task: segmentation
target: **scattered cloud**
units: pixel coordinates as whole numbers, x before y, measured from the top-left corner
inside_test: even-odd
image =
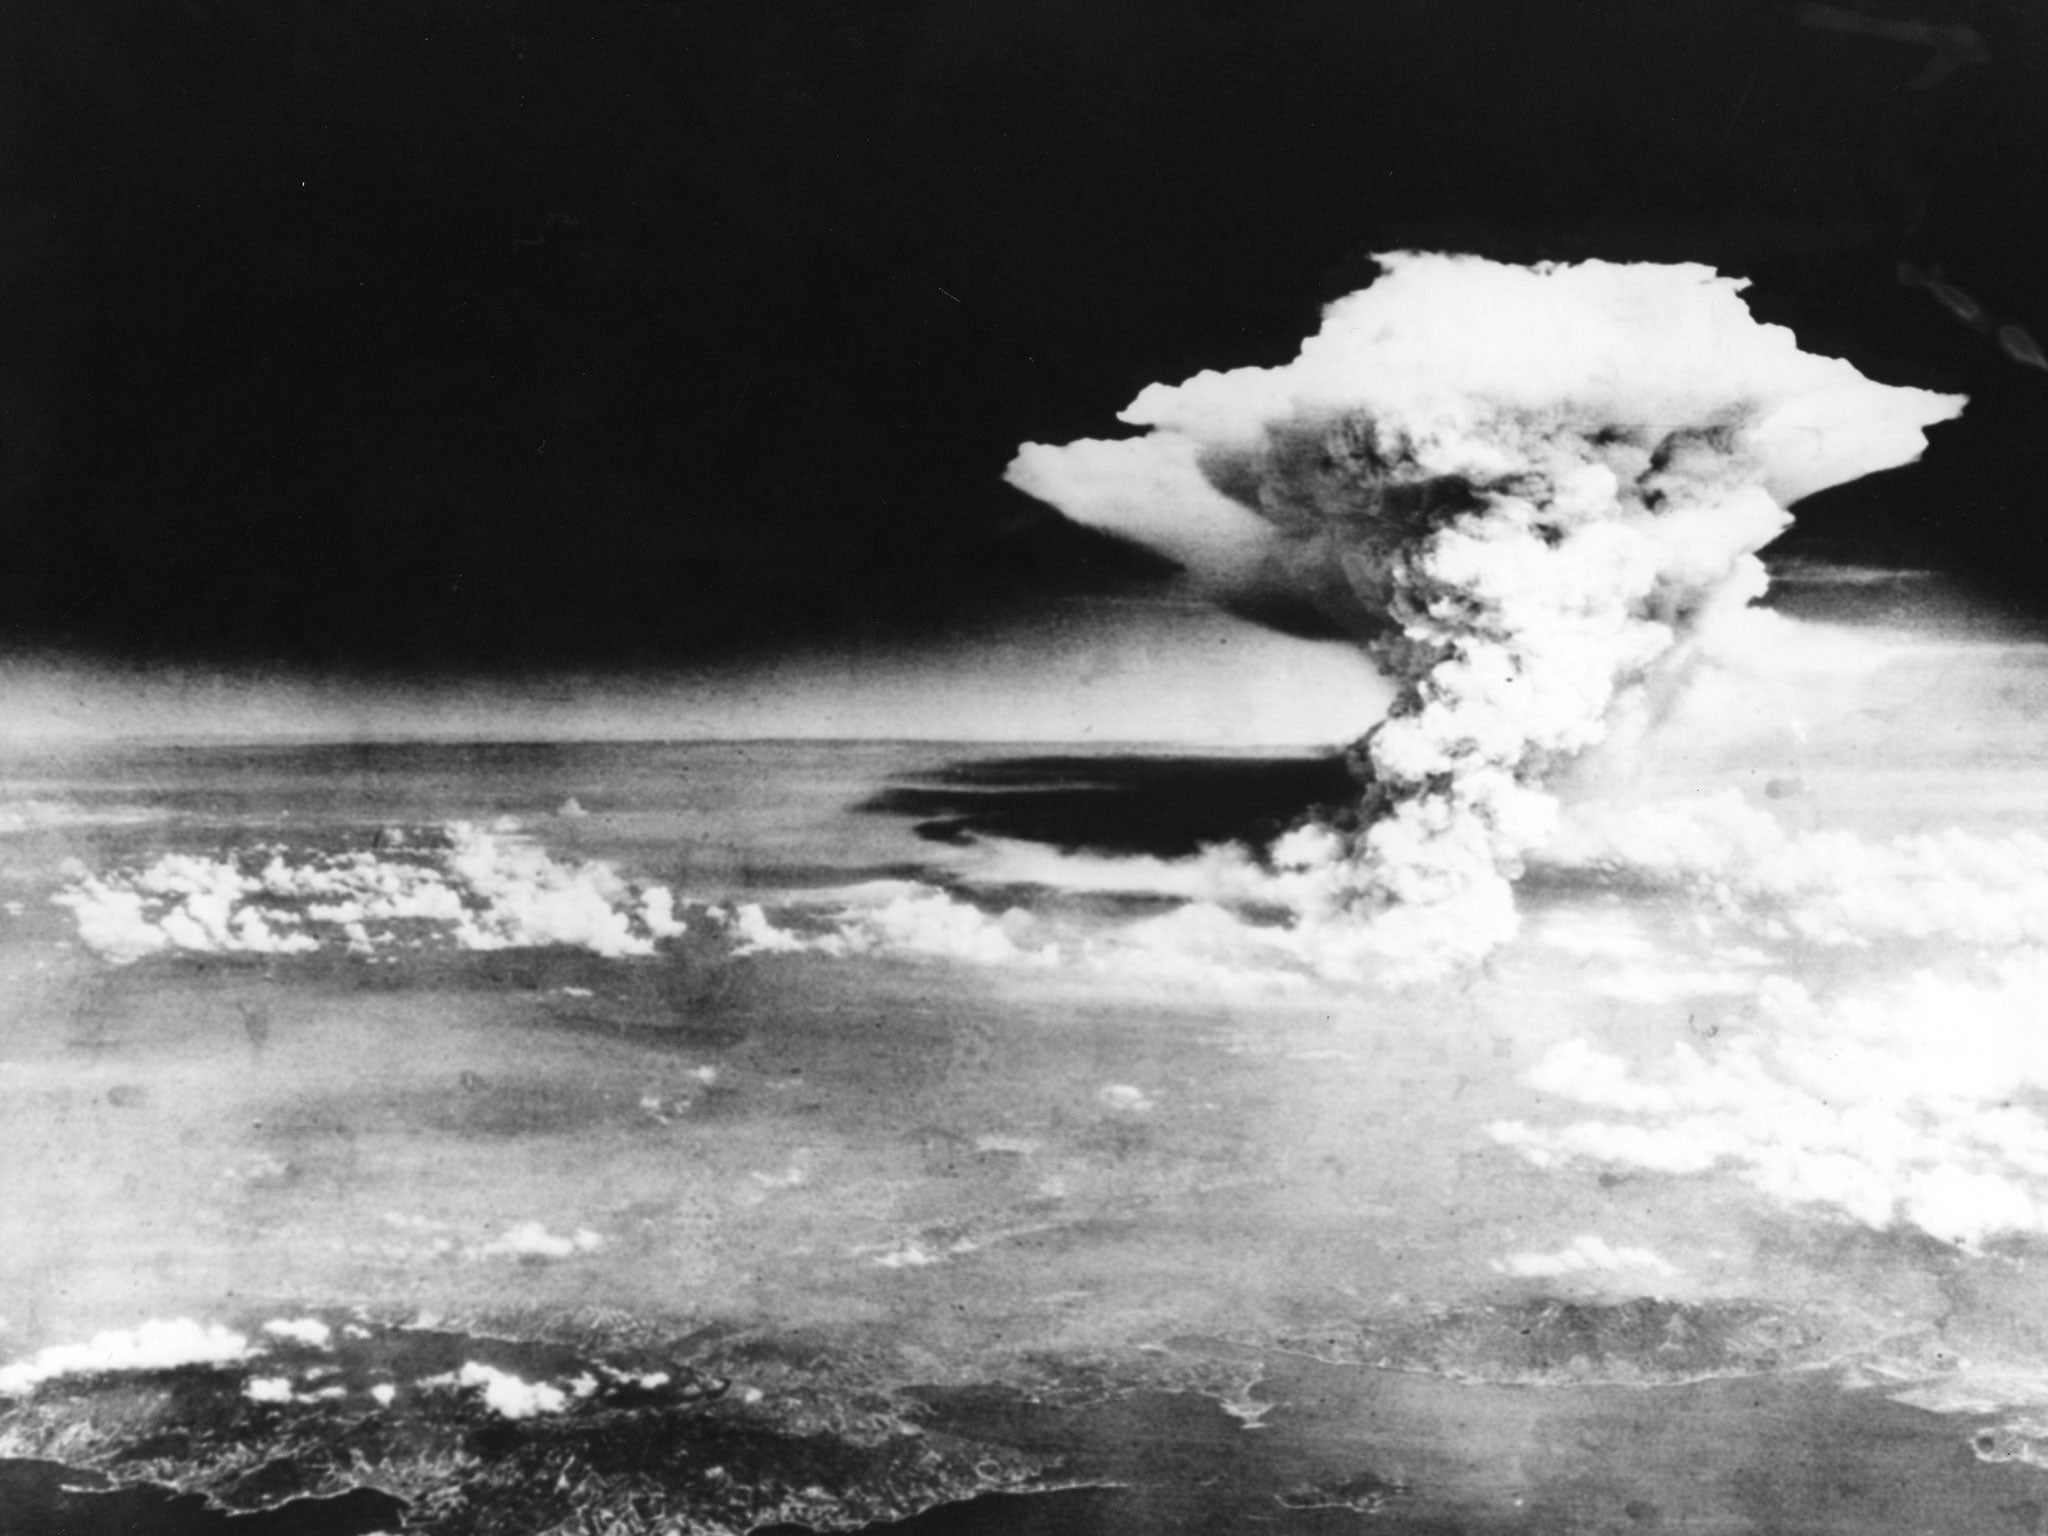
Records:
[[[521,1419],[562,1412],[569,1405],[569,1394],[551,1384],[530,1382],[491,1366],[472,1361],[464,1364],[454,1379],[459,1386],[481,1389],[483,1401],[492,1411],[508,1419]]]
[[[1562,1249],[1551,1253],[1524,1252],[1491,1262],[1495,1271],[1519,1278],[1553,1278],[1586,1273],[1638,1272],[1667,1277],[1678,1274],[1677,1269],[1646,1247],[1615,1247],[1597,1235],[1582,1235]]]
[[[271,1338],[296,1343],[315,1349],[328,1349],[332,1339],[332,1328],[318,1318],[306,1317],[295,1319],[272,1319],[263,1325],[262,1332]]]
[[[73,912],[81,940],[101,957],[121,964],[166,951],[297,954],[338,945],[358,954],[429,941],[474,950],[564,945],[610,957],[645,956],[686,929],[667,886],[631,884],[604,862],[560,862],[514,826],[456,823],[422,836],[383,837],[378,848],[325,852],[256,846],[217,858],[167,853],[144,868],[98,874],[72,862],[69,885],[51,899]]]
[[[509,1227],[498,1237],[477,1247],[476,1254],[485,1257],[510,1257],[526,1259],[560,1259],[594,1251],[603,1245],[603,1236],[587,1228],[579,1228],[571,1235],[563,1236],[552,1233],[540,1223],[529,1221]]]

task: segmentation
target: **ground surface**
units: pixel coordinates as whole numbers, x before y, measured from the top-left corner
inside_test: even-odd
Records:
[[[141,1507],[156,1529],[272,1531],[842,1528],[904,1519],[913,1530],[2048,1530],[2039,1246],[2031,1065],[1939,1100],[1862,1080],[1855,1038],[1915,1064],[1942,1059],[1895,1014],[1823,1015],[1966,952],[1983,1011],[2019,1006],[1981,977],[2032,961],[2028,876],[1970,865],[2020,929],[1811,939],[1805,899],[1579,867],[1532,870],[1522,883],[1523,936],[1483,967],[1405,991],[1332,983],[1304,967],[1219,980],[1230,945],[1135,943],[1186,899],[1100,870],[1277,825],[1333,771],[1309,760],[770,744],[654,748],[161,750],[8,764],[0,848],[0,1355],[17,1373],[0,1405],[0,1511],[25,1531],[112,1531]],[[2019,720],[2048,675],[2037,652],[2004,644],[1933,648],[1804,689],[1793,715],[1661,762],[1662,789],[1701,800],[1732,786],[1791,829],[1883,840],[1958,826],[2008,854],[2048,807],[2034,742],[1976,707],[1991,698]],[[546,861],[499,867],[501,904],[598,867],[673,890],[686,928],[617,954],[569,943],[465,947],[423,919],[353,951],[330,926],[305,954],[172,949],[116,964],[52,896],[164,857],[447,861],[436,828],[514,817],[497,835]],[[2007,1205],[1947,1232],[1925,1180],[1961,1168]],[[1837,1063],[1843,1119],[1795,1136],[1769,1127],[1817,1116],[1792,1047]],[[2004,1131],[1953,1155],[1926,1148],[1996,1108]],[[985,854],[1066,846],[1059,880]],[[1720,1151],[1695,1168],[1643,1149],[1706,1134]],[[1825,1152],[1883,1200],[1812,1178]],[[1819,1000],[1808,1014],[1774,1000],[1788,979]],[[1964,1032],[1947,1055],[2011,1045]]]

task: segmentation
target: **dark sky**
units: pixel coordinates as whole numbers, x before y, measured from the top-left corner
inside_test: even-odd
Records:
[[[1754,278],[1753,308],[1879,378],[1973,395],[1924,466],[1804,508],[1800,534],[1948,564],[2048,608],[2048,380],[1895,275],[1901,260],[1940,268],[1998,322],[2048,329],[2048,13],[2031,0],[1844,0],[1834,11],[1777,0],[695,0],[5,0],[0,5],[0,645],[99,656],[432,671],[691,662],[799,641],[849,645],[953,629],[1037,596],[1155,580],[1147,560],[1071,530],[999,481],[1019,441],[1103,434],[1143,383],[1290,356],[1325,301],[1370,279],[1372,250],[1421,245],[1506,257],[1699,259]],[[1929,82],[1939,39],[1960,67]]]

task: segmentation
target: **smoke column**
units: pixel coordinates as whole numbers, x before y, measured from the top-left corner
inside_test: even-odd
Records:
[[[1312,877],[1317,919],[1365,918],[1388,953],[1478,956],[1513,934],[1512,876],[1554,828],[1556,775],[1677,684],[1700,636],[1765,590],[1758,550],[1789,525],[1786,506],[1809,493],[1918,458],[1927,426],[1958,414],[1963,399],[1869,382],[1846,362],[1802,353],[1788,330],[1756,323],[1738,296],[1745,284],[1698,265],[1503,266],[1472,257],[1402,253],[1379,257],[1384,277],[1327,308],[1321,329],[1286,367],[1203,373],[1179,385],[1150,385],[1119,417],[1143,436],[1022,447],[1007,478],[1079,523],[1129,538],[1175,559],[1220,604],[1254,616],[1309,614],[1355,639],[1399,690],[1389,714],[1350,749],[1362,790],[1356,807],[1289,835],[1270,851],[1278,870]]]

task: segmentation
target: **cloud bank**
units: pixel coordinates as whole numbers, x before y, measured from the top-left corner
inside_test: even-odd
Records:
[[[1551,867],[1599,871],[1639,885],[1663,885],[1691,893],[1770,940],[1792,938],[1827,946],[1864,947],[1890,941],[1957,943],[1992,948],[2048,943],[2048,838],[2023,830],[1990,837],[1956,829],[1873,840],[1842,829],[1793,832],[1731,788],[1683,801],[1578,804],[1536,862]]]
[[[0,1368],[0,1395],[22,1396],[44,1381],[61,1376],[108,1372],[165,1370],[187,1365],[236,1363],[250,1355],[247,1337],[219,1325],[201,1325],[186,1319],[163,1320],[151,1319],[130,1330],[107,1330],[85,1343],[48,1346],[29,1358]]]
[[[483,827],[459,822],[408,841],[403,834],[388,834],[379,848],[324,852],[262,846],[215,858],[167,853],[145,868],[97,874],[73,863],[70,884],[50,899],[72,910],[82,942],[102,957],[122,964],[162,952],[300,954],[335,948],[369,956],[389,947],[450,946],[472,950],[564,945],[611,957],[653,955],[658,942],[686,931],[666,885],[630,883],[604,862],[560,862],[512,826]]]
[[[1554,1047],[1530,1077],[1537,1090],[1594,1115],[1558,1125],[1507,1119],[1490,1126],[1491,1137],[1543,1167],[1586,1163],[1680,1176],[1726,1168],[1769,1197],[1788,1205],[1822,1207],[1874,1228],[1906,1225],[1971,1248],[1998,1234],[2048,1232],[2048,956],[2031,949],[2002,959],[1987,977],[1964,980],[1930,971],[1826,1000],[1779,976],[1763,979],[1749,1023],[1725,1025],[1708,1046],[1681,1044],[1660,1061],[1640,1066],[1582,1038]]]

